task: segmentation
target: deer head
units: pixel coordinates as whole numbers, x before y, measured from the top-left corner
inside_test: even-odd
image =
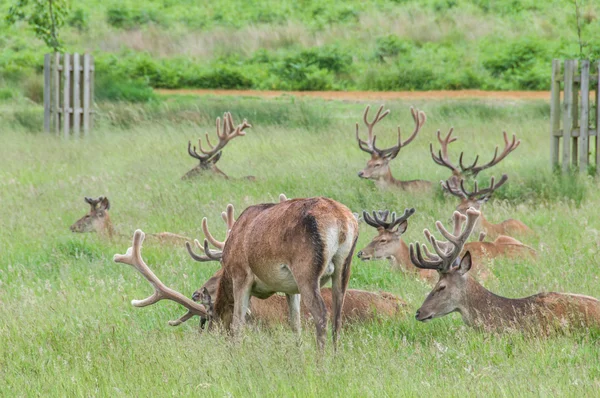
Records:
[[[371,158],[364,169],[357,174],[361,178],[376,180],[382,179],[391,174],[389,166],[389,162],[397,156],[402,148],[413,141],[426,121],[426,117],[425,113],[416,109],[411,106],[411,113],[415,123],[415,128],[411,136],[406,140],[402,142],[401,135],[401,130],[398,126],[398,140],[396,145],[385,149],[380,149],[376,147],[376,137],[373,132],[374,126],[389,114],[391,110],[387,110],[382,113],[383,104],[379,109],[372,122],[368,122],[368,113],[371,106],[367,106],[363,115],[363,120],[367,128],[368,137],[366,142],[359,137],[359,124],[356,122],[356,139],[361,150],[370,154]]]
[[[388,221],[389,211],[385,211],[373,212],[372,216],[367,212],[363,210],[363,219],[369,225],[377,229],[378,235],[364,248],[357,254],[360,259],[364,261],[373,260],[384,259],[392,257],[398,252],[401,244],[400,239],[401,235],[406,231],[408,218],[415,212],[415,208],[406,209],[401,217],[397,218],[395,212],[391,214],[391,220]]]
[[[438,271],[439,280],[422,305],[416,313],[416,319],[423,322],[460,310],[466,299],[466,295],[467,273],[471,267],[471,255],[467,251],[459,261],[459,256],[466,241],[472,232],[480,212],[472,208],[467,211],[466,216],[458,212],[454,212],[454,229],[453,233],[448,232],[439,220],[435,223],[437,228],[447,241],[438,241],[426,228],[424,231],[425,237],[431,244],[435,253],[431,253],[425,244],[421,246],[418,242],[410,245],[410,254],[412,263],[417,267],[423,269],[430,269]],[[462,228],[466,220],[466,227]]]
[[[224,113],[222,123],[220,118],[216,118],[216,132],[218,140],[217,144],[213,146],[210,141],[208,133],[205,134],[206,141],[208,146],[208,151],[203,148],[201,138],[198,142],[198,149],[201,153],[200,155],[194,145],[193,148],[190,140],[188,143],[188,154],[195,159],[199,160],[199,164],[184,175],[181,179],[187,179],[208,172],[227,179],[227,175],[217,168],[216,164],[222,156],[222,150],[227,144],[230,141],[236,137],[245,135],[245,129],[252,127],[245,118],[242,123],[234,128],[234,123],[230,112]],[[248,177],[248,179],[253,179],[253,177]]]
[[[478,166],[479,155],[476,156],[474,161],[470,166],[465,166],[463,160],[464,152],[461,152],[459,159],[459,167],[455,166],[450,160],[448,154],[448,145],[458,139],[456,137],[452,138],[453,128],[451,128],[445,138],[441,139],[441,134],[439,130],[437,132],[437,137],[440,144],[440,149],[437,154],[434,152],[432,143],[430,143],[430,152],[433,160],[437,164],[450,169],[452,174],[444,188],[448,186],[456,190],[459,186],[462,179],[475,179],[480,172],[493,166],[501,162],[504,158],[518,147],[521,141],[516,139],[516,135],[513,134],[512,141],[509,142],[507,133],[503,131],[503,136],[505,144],[503,151],[498,155],[499,146],[496,146],[494,155],[491,161],[483,165]]]
[[[96,199],[85,197],[85,202],[90,205],[90,211],[70,226],[70,231],[79,233],[88,232],[96,232],[112,236],[113,232],[113,229],[108,212],[110,205],[108,198],[101,196]]]
[[[482,205],[488,201],[495,191],[505,183],[508,179],[507,175],[503,174],[500,180],[495,184],[495,177],[491,177],[490,186],[484,189],[479,189],[477,181],[473,182],[473,191],[468,192],[465,188],[465,180],[461,179],[459,182],[458,187],[454,187],[450,180],[441,183],[443,188],[451,194],[459,198],[460,202],[456,209],[459,213],[466,215],[469,208],[473,208],[477,210],[481,210]]]

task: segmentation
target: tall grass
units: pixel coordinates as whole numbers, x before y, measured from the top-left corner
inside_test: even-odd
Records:
[[[387,262],[354,262],[350,287],[394,292],[409,303],[409,313],[396,319],[344,328],[340,349],[334,356],[329,347],[323,359],[317,362],[312,325],[305,329],[299,342],[287,328],[249,329],[237,345],[221,334],[198,334],[193,321],[176,329],[165,324],[183,312],[173,302],[143,309],[133,308],[129,300],[148,296],[151,287],[129,267],[111,262],[114,253],[124,253],[136,227],[149,233],[167,231],[200,238],[202,217],[208,217],[218,238],[224,235],[217,220],[227,203],[234,203],[238,212],[250,204],[275,200],[281,191],[292,197],[327,195],[349,206],[354,211],[386,208],[398,211],[413,205],[418,211],[410,220],[405,241],[422,239],[422,228],[432,228],[435,220],[447,220],[457,203],[452,198],[376,190],[373,184],[355,176],[368,160],[354,142],[354,122],[359,121],[365,104],[312,100],[267,100],[206,97],[140,105],[100,105],[96,131],[88,138],[67,140],[32,131],[13,114],[34,107],[1,104],[0,121],[6,126],[0,151],[0,342],[0,395],[160,396],[164,395],[269,396],[559,395],[574,396],[595,395],[600,385],[598,333],[584,331],[544,338],[519,334],[488,335],[465,328],[457,314],[419,325],[412,316],[430,288],[423,282],[390,270]],[[503,295],[519,297],[545,290],[569,291],[600,297],[600,271],[598,260],[600,221],[595,215],[600,202],[595,180],[553,177],[549,169],[547,137],[547,106],[536,103],[416,102],[429,116],[422,133],[391,164],[396,178],[438,181],[450,173],[431,162],[428,143],[435,140],[435,131],[453,126],[459,139],[450,150],[454,157],[463,149],[470,159],[478,152],[485,161],[502,141],[501,131],[515,132],[523,141],[518,150],[480,179],[506,172],[511,179],[485,207],[487,219],[497,222],[510,217],[522,220],[538,234],[524,242],[538,250],[538,260],[493,260],[489,265],[495,276],[485,286]],[[179,178],[197,162],[186,154],[186,143],[214,130],[214,117],[230,109],[238,120],[246,116],[254,128],[228,145],[218,166],[233,178],[253,174],[258,181],[207,179],[182,182]],[[184,249],[147,241],[142,254],[164,282],[188,296],[219,267],[192,263]],[[110,213],[119,235],[111,242],[93,234],[72,234],[67,227],[88,210],[83,196],[109,196]],[[397,123],[409,132],[412,125],[407,102],[392,102],[392,114],[378,126],[378,144],[393,144]],[[359,249],[368,243],[375,232],[364,224],[360,226]]]

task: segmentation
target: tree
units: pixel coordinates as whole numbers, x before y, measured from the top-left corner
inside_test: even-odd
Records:
[[[14,24],[18,21],[26,21],[34,31],[37,37],[45,42],[47,46],[51,48],[56,52],[62,50],[62,44],[58,35],[58,29],[63,26],[68,13],[68,0],[17,0],[9,9],[6,19],[9,24]]]

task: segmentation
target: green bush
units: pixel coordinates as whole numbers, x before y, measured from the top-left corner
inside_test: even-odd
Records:
[[[123,5],[118,5],[107,9],[106,14],[106,20],[108,24],[116,28],[130,29],[151,23],[160,24],[163,22],[158,13],[152,10],[147,10],[141,9],[137,10],[131,9]]]
[[[88,17],[84,10],[80,8],[73,10],[70,16],[67,21],[68,25],[75,28],[80,31],[85,31],[88,27]]]
[[[95,99],[101,101],[113,101],[142,102],[148,102],[156,98],[156,94],[144,79],[133,79],[122,75],[106,72],[108,73],[98,73],[95,82]]]
[[[386,58],[391,57],[395,57],[401,54],[408,54],[413,50],[414,44],[407,40],[402,39],[395,35],[388,35],[386,36],[377,38],[375,42],[375,52],[374,54],[375,58],[383,62]]]

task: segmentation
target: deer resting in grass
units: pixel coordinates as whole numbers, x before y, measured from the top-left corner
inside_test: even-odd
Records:
[[[478,283],[469,273],[472,266],[472,259],[469,251],[459,258],[466,240],[473,230],[480,215],[479,211],[472,208],[467,210],[466,216],[455,211],[455,233],[448,232],[439,220],[435,223],[437,228],[446,241],[439,241],[426,229],[425,235],[435,252],[430,252],[426,245],[410,244],[410,254],[414,265],[422,269],[437,270],[440,279],[416,313],[416,320],[424,322],[458,311],[467,325],[489,331],[498,331],[520,329],[531,331],[549,332],[556,328],[568,327],[573,328],[593,326],[600,326],[600,301],[595,298],[576,294],[556,293],[543,293],[519,299],[510,299],[493,294]],[[462,225],[466,220],[466,225],[463,230]]]
[[[362,140],[359,135],[359,124],[356,122],[356,137],[360,149],[370,154],[371,158],[364,169],[358,173],[358,177],[374,180],[378,188],[387,189],[393,187],[399,188],[405,190],[418,191],[429,190],[433,187],[429,181],[419,180],[403,181],[395,179],[392,175],[391,170],[389,165],[390,161],[397,157],[401,149],[411,143],[417,135],[426,121],[426,116],[424,112],[411,107],[411,113],[415,123],[415,128],[411,136],[402,142],[400,127],[398,127],[398,140],[396,145],[392,147],[384,149],[380,149],[376,147],[376,137],[373,132],[374,126],[389,114],[389,109],[382,113],[383,105],[381,105],[372,122],[368,122],[368,114],[370,106],[366,108],[362,119],[367,127],[368,136],[367,141]]]
[[[475,180],[473,191],[466,191],[464,184],[464,180],[460,180],[458,188],[453,187],[451,181],[442,182],[443,188],[456,197],[460,198],[460,202],[456,209],[464,215],[469,208],[474,208],[480,211],[483,204],[487,202],[496,190],[508,180],[508,176],[505,173],[496,184],[494,177],[491,177],[490,186],[484,189],[479,189],[477,182]],[[492,238],[499,238],[503,236],[506,238],[511,235],[526,235],[532,233],[531,229],[519,220],[509,219],[497,224],[490,223],[482,214],[479,218],[478,224],[476,226],[476,231],[480,231],[485,233]],[[517,241],[512,243],[521,244]]]
[[[104,237],[111,239],[116,235],[121,235],[116,233],[109,215],[110,203],[107,197],[101,196],[96,199],[85,197],[85,202],[90,205],[90,211],[70,226],[70,231],[80,233],[95,232]],[[168,232],[163,232],[148,235],[162,243],[181,244],[190,239],[184,236]]]
[[[502,161],[506,156],[519,147],[521,140],[516,140],[516,136],[513,134],[512,139],[509,143],[507,132],[503,132],[503,136],[505,145],[503,151],[498,155],[499,146],[496,146],[492,160],[484,165],[478,166],[479,155],[477,155],[473,163],[466,167],[463,162],[464,152],[461,152],[459,159],[459,168],[450,161],[448,153],[448,145],[458,139],[452,136],[453,128],[451,128],[445,138],[442,139],[440,130],[437,131],[437,138],[440,145],[440,149],[437,155],[435,154],[432,143],[430,143],[430,151],[432,158],[436,164],[450,169],[452,173],[446,185],[456,190],[459,189],[460,181],[464,179],[475,179],[480,172],[496,165]]]
[[[332,284],[333,341],[336,346],[342,320],[341,315],[346,290],[350,274],[351,261],[358,234],[358,224],[351,211],[341,204],[330,199],[317,197],[304,199],[292,199],[277,204],[269,203],[248,207],[235,222],[219,256],[215,255],[208,247],[208,239],[204,243],[206,257],[222,261],[223,273],[219,281],[212,314],[208,314],[205,307],[190,300],[193,304],[182,300],[176,301],[188,308],[188,313],[181,318],[179,322],[196,315],[204,316],[218,322],[235,334],[239,334],[245,323],[250,297],[267,298],[278,292],[286,294],[291,323],[296,331],[300,329],[300,294],[315,323],[317,344],[320,349],[324,349],[327,320],[327,310],[319,288],[331,279]],[[142,232],[137,230],[132,251],[141,260],[139,244],[136,249],[135,244]],[[156,289],[159,297],[166,288],[147,277]],[[128,262],[128,258],[116,256],[115,261]],[[143,301],[152,304],[157,300],[148,300]]]
[[[183,180],[209,173],[226,179],[230,178],[226,174],[217,167],[216,164],[222,156],[222,149],[233,139],[240,136],[244,136],[246,132],[244,130],[252,127],[245,118],[240,125],[235,126],[230,112],[224,113],[222,123],[220,118],[216,118],[216,133],[218,141],[216,145],[212,146],[208,133],[205,134],[206,142],[208,146],[208,151],[203,148],[201,138],[198,142],[199,155],[195,146],[192,146],[191,141],[188,142],[188,154],[199,161],[199,164],[187,172],[182,178]],[[256,178],[252,176],[247,176],[246,179],[253,181]]]

